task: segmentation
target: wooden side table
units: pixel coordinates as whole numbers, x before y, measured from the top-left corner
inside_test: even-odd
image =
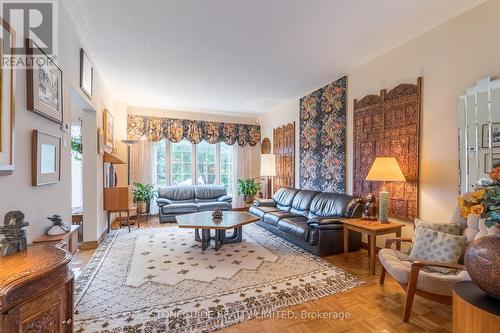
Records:
[[[62,248],[67,249],[71,254],[75,254],[78,250],[78,230],[80,227],[80,225],[71,225],[71,230],[64,234],[51,236],[44,234],[33,241],[33,243],[54,243],[58,244]]]
[[[463,281],[455,284],[453,291],[453,333],[473,333],[477,332],[488,333],[498,332],[500,325],[500,301],[489,296],[478,287],[471,281]]]
[[[348,258],[348,251],[349,231],[354,231],[359,232],[368,236],[368,255],[370,258],[370,274],[375,275],[376,253],[376,236],[386,234],[395,233],[397,237],[401,237],[401,228],[405,226],[404,224],[395,222],[383,223],[377,221],[358,219],[340,219],[343,224],[344,254],[346,262]],[[396,249],[400,250],[400,244],[398,244]]]

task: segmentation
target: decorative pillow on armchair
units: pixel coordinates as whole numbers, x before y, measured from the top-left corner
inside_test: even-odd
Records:
[[[421,226],[415,230],[414,237],[411,253],[410,251],[409,260],[413,261],[418,260],[426,260],[444,263],[457,264],[460,258],[466,243],[466,236],[453,235],[431,229],[426,227]],[[438,267],[426,267],[426,270],[436,271],[447,274],[456,270]]]
[[[424,227],[430,229],[440,232],[453,235],[461,235],[464,228],[460,225],[452,223],[432,223],[421,220],[417,218],[414,221],[415,227],[415,231],[420,227]]]

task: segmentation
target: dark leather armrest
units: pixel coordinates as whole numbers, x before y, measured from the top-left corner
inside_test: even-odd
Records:
[[[259,207],[276,207],[276,202],[272,199],[255,199],[253,203],[254,206]]]
[[[232,197],[227,195],[223,195],[225,196],[222,196],[218,198],[217,199],[218,202],[222,202],[224,201],[230,203],[232,203]]]
[[[163,198],[158,198],[157,201],[156,200],[158,206],[161,207],[172,203],[169,199]]]
[[[403,242],[412,242],[412,238],[402,237],[398,237],[400,238],[392,238],[386,239],[385,248],[391,248],[391,247],[393,243],[400,244]]]

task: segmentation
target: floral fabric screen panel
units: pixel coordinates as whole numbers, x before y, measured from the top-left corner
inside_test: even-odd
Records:
[[[332,192],[345,193],[346,189],[346,89],[347,77],[343,77],[300,99],[300,144],[299,148],[300,170],[300,188],[305,189]]]

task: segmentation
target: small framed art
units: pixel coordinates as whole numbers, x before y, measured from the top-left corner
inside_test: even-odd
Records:
[[[103,132],[104,138],[104,145],[110,148],[114,148],[114,119],[110,112],[106,109],[104,109],[103,116],[103,120],[104,128]]]
[[[82,90],[88,97],[90,99],[92,98],[93,86],[93,66],[90,59],[82,48],[80,50],[80,87]]]
[[[492,123],[491,127],[492,131],[492,147],[500,147],[500,122],[494,122],[496,123]],[[482,148],[487,148],[489,147],[488,136],[488,124],[484,124],[483,126],[482,124]]]
[[[26,71],[27,91],[27,106],[28,110],[35,112],[59,124],[63,124],[63,93],[62,70],[38,47],[36,43],[29,39],[26,39],[26,50],[28,62],[28,66]],[[36,62],[35,58],[34,54],[36,54]]]
[[[36,130],[34,130],[32,134],[32,186],[39,186],[59,182],[61,178],[61,138],[53,135]]]

